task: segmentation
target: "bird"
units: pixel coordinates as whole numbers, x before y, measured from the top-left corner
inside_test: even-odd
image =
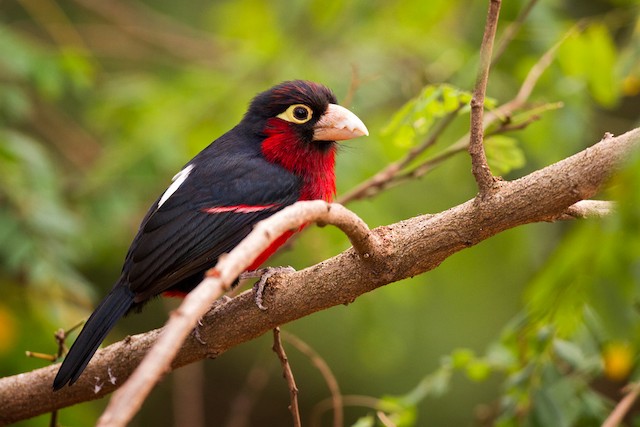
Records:
[[[202,280],[206,271],[214,266],[221,255],[230,251],[249,233],[257,222],[300,200],[318,200],[332,201],[336,191],[335,174],[335,159],[339,141],[369,135],[366,126],[352,111],[339,105],[333,92],[322,84],[301,80],[283,82],[255,96],[240,122],[198,153],[174,176],[170,185],[153,203],[144,217],[125,257],[121,273],[110,291],[91,314],[63,361],[53,382],[54,391],[76,382],[101,344],[120,318],[132,312],[140,311],[143,305],[158,295],[173,296],[186,295]],[[248,267],[248,271],[258,269],[295,231],[291,231],[279,237]]]

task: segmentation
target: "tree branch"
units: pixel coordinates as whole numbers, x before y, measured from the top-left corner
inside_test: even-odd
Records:
[[[471,103],[471,117],[469,151],[472,163],[472,171],[478,185],[480,195],[483,197],[493,190],[496,181],[490,170],[487,160],[483,144],[484,130],[484,103],[494,40],[497,26],[501,3],[501,0],[490,0],[489,9],[482,43],[480,53],[480,62],[475,86]]]
[[[334,414],[333,421],[333,427],[342,427],[344,424],[344,415],[342,394],[337,380],[326,361],[310,346],[298,337],[285,331],[285,337],[288,342],[309,358],[319,371],[324,379],[330,391],[331,395],[332,409]]]
[[[290,410],[292,414],[293,422],[294,427],[300,427],[301,425],[299,408],[298,403],[298,389],[285,351],[280,338],[280,331],[279,326],[273,329],[274,344],[272,349],[277,355],[281,363],[283,371],[283,376],[287,383],[289,390],[291,403],[290,406]]]
[[[640,385],[636,383],[632,383],[627,386],[626,389],[627,394],[620,401],[601,426],[604,427],[616,427],[622,424],[625,417],[628,413],[640,394]]]
[[[602,141],[566,159],[514,181],[506,182],[489,197],[473,199],[436,215],[420,216],[371,230],[372,240],[381,242],[380,250],[366,259],[350,249],[321,263],[298,272],[273,278],[265,296],[269,309],[266,313],[255,306],[252,292],[248,291],[227,302],[218,304],[205,315],[200,333],[208,345],[201,345],[194,337],[188,336],[168,369],[173,369],[201,359],[215,357],[243,342],[249,341],[281,325],[330,307],[353,302],[358,296],[390,283],[420,274],[435,268],[448,257],[505,230],[528,223],[553,220],[559,217],[578,201],[592,197],[614,171],[640,144],[640,127],[617,137],[606,135]],[[99,351],[75,385],[53,393],[50,388],[58,366],[53,365],[26,373],[0,379],[0,424],[7,424],[81,402],[99,398],[114,391],[131,373],[161,334],[164,330],[155,330],[128,338]],[[116,384],[108,383],[109,372],[116,378]],[[187,324],[187,336],[194,325]],[[209,278],[204,281],[210,284],[214,278]],[[103,385],[94,391],[95,384]]]

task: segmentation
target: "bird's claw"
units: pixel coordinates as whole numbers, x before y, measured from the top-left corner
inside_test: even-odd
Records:
[[[202,345],[207,345],[206,341],[204,341],[201,337],[199,330],[199,328],[203,326],[202,320],[200,318],[197,323],[192,332],[193,335],[196,340]]]
[[[290,266],[285,266],[281,267],[269,267],[246,272],[241,274],[240,279],[243,279],[260,277],[260,280],[254,284],[253,288],[256,296],[254,297],[255,303],[260,310],[267,310],[267,307],[263,305],[263,296],[269,278],[276,274],[283,273],[289,273],[297,271]]]
[[[206,341],[203,340],[198,329],[203,326],[202,317],[197,322],[197,323],[192,332],[194,337],[199,343],[203,345],[207,345]],[[227,295],[223,295],[221,298],[215,301],[212,306],[212,309],[217,306],[228,302],[233,299]]]

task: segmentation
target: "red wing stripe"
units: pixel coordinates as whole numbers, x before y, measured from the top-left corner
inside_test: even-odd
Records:
[[[258,212],[264,210],[275,208],[281,206],[278,204],[271,204],[267,205],[244,205],[226,206],[222,206],[206,208],[202,209],[203,212],[213,214],[229,212],[243,213],[247,213]]]

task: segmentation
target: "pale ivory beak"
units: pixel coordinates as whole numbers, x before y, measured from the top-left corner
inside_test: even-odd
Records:
[[[314,141],[337,141],[346,140],[362,136],[368,136],[369,132],[363,122],[353,113],[349,110],[337,104],[329,104],[328,108],[314,127]]]

